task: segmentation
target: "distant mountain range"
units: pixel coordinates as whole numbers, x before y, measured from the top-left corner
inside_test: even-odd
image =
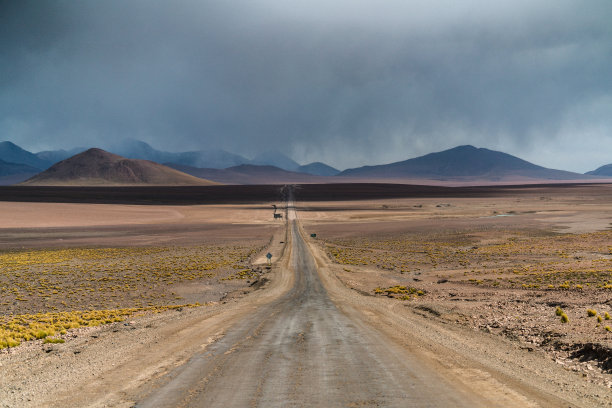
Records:
[[[222,150],[217,149],[181,152],[177,153],[162,151],[155,149],[145,142],[129,139],[120,143],[106,147],[108,150],[127,158],[148,160],[160,163],[174,163],[197,167],[220,168],[225,168],[249,162],[249,160],[239,155]]]
[[[55,164],[48,169],[22,183],[26,185],[33,185],[58,186],[62,185],[79,186],[106,185],[206,185],[217,184],[207,180],[189,175],[163,165],[150,161],[134,159],[128,159],[96,148],[92,148]]]
[[[251,160],[240,155],[217,149],[191,151],[176,153],[162,151],[155,149],[145,142],[129,139],[110,147],[107,150],[128,158],[151,160],[160,163],[170,163],[181,166],[211,169],[224,169],[247,164],[262,166],[272,166],[289,171],[326,176],[336,174],[340,171],[323,163],[312,163],[302,166],[291,158],[277,151],[271,151],[260,153]]]
[[[0,177],[14,176],[18,176],[22,174],[28,174],[32,175],[37,174],[41,170],[25,164],[14,163],[10,163],[0,159]]]
[[[36,155],[23,149],[10,141],[0,142],[0,159],[9,163],[24,164],[37,169],[46,169],[52,164],[48,161],[40,158]]]
[[[82,147],[78,148],[75,148],[68,150],[61,149],[52,151],[43,151],[36,153],[37,157],[47,163],[47,166],[44,168],[47,168],[56,163],[60,161],[64,160],[77,154],[87,150],[87,148]]]
[[[320,162],[315,162],[305,165],[299,166],[296,171],[302,173],[321,176],[332,176],[339,175],[340,171],[324,163]]]
[[[265,166],[245,164],[224,169],[219,169],[199,168],[169,163],[167,163],[168,166],[191,175],[204,178],[225,184],[279,184],[302,183],[326,183],[331,181],[330,178],[326,177],[303,173],[289,171],[273,166]]]
[[[605,177],[612,177],[612,164],[608,164],[595,169],[597,170],[590,171],[585,174],[589,175]]]
[[[432,153],[419,157],[407,160],[383,165],[367,166],[346,170],[340,173],[339,177],[396,179],[465,180],[469,179],[494,181],[529,179],[554,180],[571,180],[586,179],[590,177],[581,174],[545,168],[526,161],[505,153],[468,145],[464,145],[440,152]]]
[[[288,157],[278,151],[269,151],[258,154],[252,161],[242,164],[251,164],[263,166],[272,166],[289,171],[296,171],[300,168],[300,164]]]
[[[49,162],[42,159],[9,141],[0,142],[0,185],[8,185],[18,183],[36,174],[50,166]]]
[[[386,181],[402,183],[421,183],[426,184],[430,181],[442,182],[479,183],[512,182],[558,180],[594,180],[612,176],[612,164],[604,166],[585,175],[542,167],[505,153],[466,145],[394,163],[348,169],[341,172],[332,167],[320,162],[301,165],[290,158],[277,151],[263,153],[250,160],[242,156],[221,150],[201,150],[175,153],[158,150],[143,141],[128,140],[115,146],[112,155],[117,157],[101,160],[108,165],[124,159],[120,168],[128,167],[125,160],[132,159],[136,162],[144,160],[165,164],[164,168],[220,183],[237,184],[352,182],[363,181]],[[100,160],[92,155],[78,156],[86,149],[79,148],[31,153],[10,142],[0,142],[0,185],[18,183],[53,167],[56,179],[61,172],[76,177],[80,171],[91,171]],[[83,179],[93,183],[100,174],[94,173],[83,174]],[[79,156],[78,161],[69,161],[63,164],[59,174],[54,164]],[[135,179],[130,181],[114,181],[118,183],[150,183],[146,180]],[[177,184],[195,182],[183,179],[177,178]],[[93,161],[91,167],[86,166],[83,157]],[[39,183],[44,179],[33,178]],[[170,180],[165,176],[160,179]]]
[[[310,175],[331,175],[339,173],[339,171],[323,163],[313,163],[303,166],[279,152],[265,152],[250,160],[240,155],[217,149],[191,151],[175,153],[157,150],[145,142],[129,139],[109,147],[108,150],[126,158],[148,160],[158,163],[171,163],[177,166],[185,166],[194,168],[221,169],[256,163],[261,166],[276,166],[287,171],[293,171]],[[15,184],[23,181],[61,161],[62,161],[88,149],[83,147],[66,150],[61,149],[55,150],[42,151],[35,154],[25,150],[10,141],[0,142],[0,158],[3,162],[0,167],[0,185]],[[297,176],[293,175],[285,179],[292,180],[298,180]],[[251,182],[256,182],[257,177],[250,177]],[[285,178],[274,177],[277,181]],[[258,172],[264,179],[263,172]]]

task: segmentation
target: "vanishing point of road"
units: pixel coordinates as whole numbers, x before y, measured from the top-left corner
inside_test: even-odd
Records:
[[[319,277],[314,258],[301,233],[293,206],[289,204],[288,221],[290,250],[286,252],[296,279],[292,289],[281,297],[261,307],[241,321],[228,329],[223,337],[175,371],[167,383],[139,403],[137,407],[300,407],[305,406],[328,407],[441,407],[482,406],[482,400],[464,391],[421,363],[400,346],[363,322],[345,315],[331,300]]]

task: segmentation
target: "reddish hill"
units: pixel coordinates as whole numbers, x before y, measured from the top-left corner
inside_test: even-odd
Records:
[[[93,148],[57,163],[45,171],[23,182],[24,185],[86,186],[107,185],[211,185],[216,183],[208,180],[192,176],[160,164],[144,160],[128,159],[97,148]]]

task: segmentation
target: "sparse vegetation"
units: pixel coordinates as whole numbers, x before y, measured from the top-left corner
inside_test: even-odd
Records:
[[[389,295],[385,289],[398,282],[416,285],[428,290],[428,301],[404,305],[409,311],[434,303],[449,324],[455,323],[520,342],[522,350],[544,350],[566,368],[575,371],[586,371],[587,363],[572,353],[574,346],[587,343],[609,347],[610,333],[605,327],[611,327],[607,318],[612,312],[606,307],[612,287],[612,230],[593,231],[597,228],[606,228],[607,222],[590,222],[609,213],[609,191],[583,200],[574,196],[555,197],[546,211],[529,197],[496,198],[485,202],[474,199],[458,200],[454,208],[444,213],[433,209],[437,201],[429,200],[423,215],[412,208],[414,200],[394,201],[396,208],[406,208],[390,218],[372,210],[369,223],[365,205],[341,218],[353,219],[364,225],[352,225],[337,233],[331,226],[321,232],[327,254],[338,265],[335,270],[346,285],[359,292],[366,290],[381,296]],[[516,206],[516,219],[486,217],[478,213],[510,214],[509,206]],[[589,382],[598,369],[595,365],[600,358],[595,356],[588,369]],[[571,216],[560,218],[557,211],[571,211]],[[353,270],[352,275],[339,272],[345,267]],[[587,309],[595,310],[591,317],[585,313]],[[392,297],[400,299],[402,295],[391,293]]]
[[[50,343],[53,344],[61,343],[65,343],[65,340],[61,338],[54,338],[46,337],[43,343],[46,344]]]
[[[130,315],[146,312],[155,312],[181,307],[175,304],[183,298],[171,289],[176,285],[209,279],[245,279],[253,277],[254,272],[247,268],[250,258],[260,248],[234,245],[230,246],[119,248],[82,248],[21,250],[0,252],[0,332],[0,348],[14,347],[25,341],[36,339],[49,339],[70,329],[85,326],[95,326],[121,321]]]
[[[178,301],[170,289],[175,284],[214,278],[222,271],[228,271],[239,276],[247,268],[249,259],[258,249],[238,246],[212,247],[94,248],[83,248],[15,251],[0,252],[0,304],[6,314],[60,311],[84,309],[105,309],[110,305],[116,308],[162,306]]]
[[[417,298],[425,295],[425,291],[413,287],[409,287],[400,285],[396,285],[384,289],[379,287],[374,289],[374,294],[385,294],[390,297],[396,297],[402,300],[408,300],[412,298]],[[402,296],[396,296],[400,294]]]
[[[123,321],[129,316],[147,312],[158,313],[162,311],[176,309],[184,307],[193,307],[200,306],[198,303],[188,305],[175,305],[141,308],[133,308],[109,310],[75,311],[68,312],[48,313],[27,314],[0,318],[0,349],[8,347],[16,347],[23,341],[39,339],[46,339],[57,334],[65,334],[67,330],[80,327],[91,327]],[[61,342],[56,339],[51,339],[46,342]]]
[[[499,232],[508,237],[484,244],[474,245],[477,241],[476,234],[471,232],[431,234],[425,237],[406,236],[402,238],[377,238],[339,239],[327,241],[326,251],[334,261],[342,265],[369,266],[398,273],[436,271],[463,271],[465,283],[487,287],[525,289],[529,290],[606,291],[612,289],[612,260],[609,256],[608,242],[612,239],[612,231],[607,231],[579,234],[545,234],[541,232],[519,230]]]
[[[237,280],[246,279],[253,279],[257,277],[258,275],[255,271],[249,268],[245,268],[247,269],[242,269],[231,275],[220,280],[230,280],[239,279]]]

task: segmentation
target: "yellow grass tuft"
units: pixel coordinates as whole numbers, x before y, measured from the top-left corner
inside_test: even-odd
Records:
[[[61,339],[52,339],[48,338],[58,333],[65,333],[69,329],[81,327],[93,327],[122,321],[130,316],[150,312],[158,313],[163,311],[189,307],[198,307],[199,303],[194,304],[159,306],[139,308],[62,312],[29,314],[6,317],[0,317],[0,349],[17,346],[23,341],[39,339],[44,339],[48,342],[60,342]]]

